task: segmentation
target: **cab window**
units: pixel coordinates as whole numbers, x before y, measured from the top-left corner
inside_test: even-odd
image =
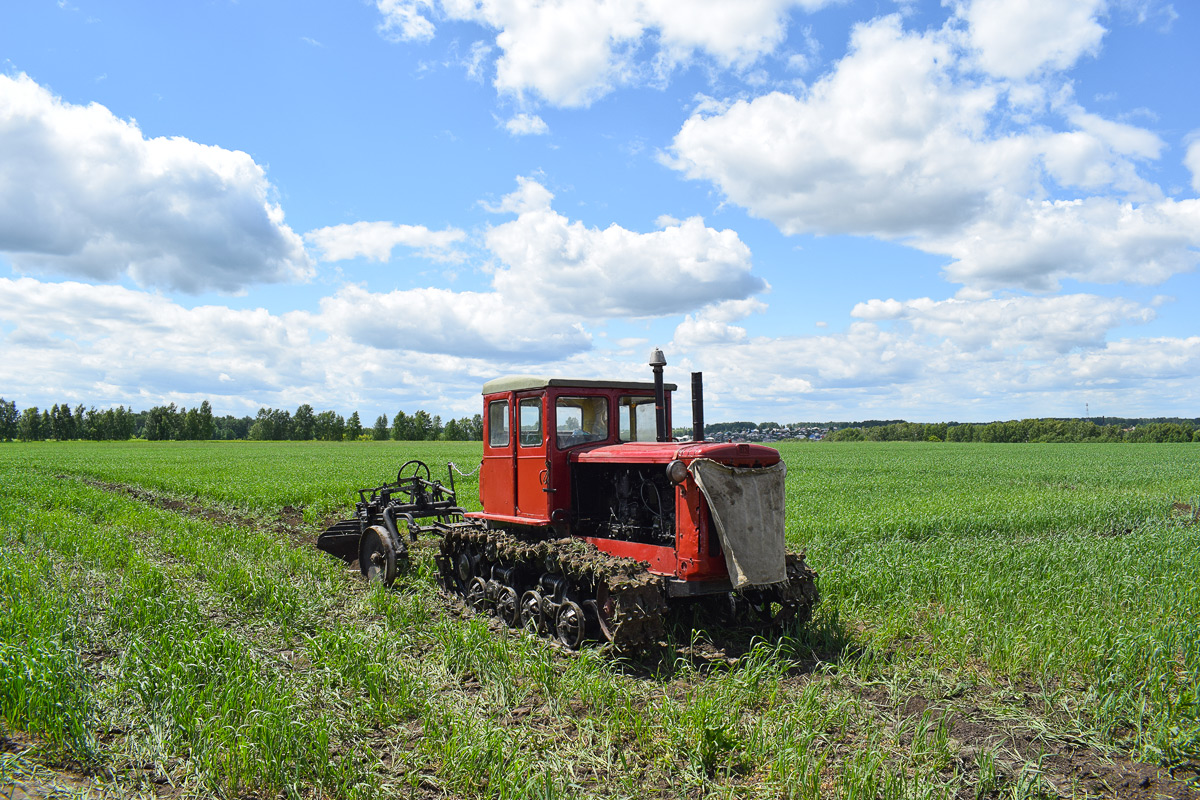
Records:
[[[608,399],[604,397],[559,397],[556,403],[556,437],[558,447],[563,449],[581,444],[606,440],[608,436]]]
[[[489,447],[501,447],[509,445],[508,400],[490,402],[488,407]]]
[[[642,397],[625,395],[618,398],[619,438],[623,441],[655,441],[657,436],[655,401],[653,397]]]
[[[540,446],[542,442],[542,403],[540,397],[520,399],[519,406],[519,441],[521,446]]]

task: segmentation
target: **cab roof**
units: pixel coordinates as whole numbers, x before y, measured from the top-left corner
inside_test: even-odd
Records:
[[[528,375],[511,375],[490,380],[483,385],[482,394],[486,395],[495,393],[532,390],[550,387],[616,389],[624,389],[654,391],[653,381],[621,381],[552,377]],[[668,383],[663,385],[666,391],[673,391],[677,388],[675,384]]]

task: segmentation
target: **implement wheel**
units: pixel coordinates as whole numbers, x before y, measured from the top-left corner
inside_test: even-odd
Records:
[[[362,574],[372,583],[377,582],[389,587],[394,581],[397,574],[397,553],[395,545],[387,530],[379,526],[372,526],[365,531],[360,538],[359,549],[359,563]]]

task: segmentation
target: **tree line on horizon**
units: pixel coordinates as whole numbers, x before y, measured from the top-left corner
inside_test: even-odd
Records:
[[[81,405],[55,404],[46,410],[33,405],[19,412],[15,402],[0,398],[0,442],[58,440],[120,441],[135,438],[151,441],[248,440],[275,441],[345,441],[394,439],[404,441],[439,440],[468,441],[482,439],[482,418],[480,414],[442,422],[440,416],[419,410],[411,415],[399,410],[389,425],[387,415],[380,415],[372,427],[365,429],[356,410],[347,418],[334,411],[316,412],[310,404],[301,404],[294,413],[283,409],[261,408],[255,417],[215,416],[207,399],[195,408],[177,407],[174,403],[136,412],[123,406],[101,410]]]
[[[483,424],[481,414],[442,422],[441,417],[420,409],[411,415],[399,410],[389,423],[387,415],[380,415],[371,427],[364,427],[356,410],[348,419],[331,410],[316,412],[311,404],[301,404],[294,413],[284,409],[261,408],[255,417],[215,416],[207,399],[195,408],[177,407],[174,403],[136,412],[123,406],[101,410],[63,403],[41,411],[36,405],[19,412],[15,402],[0,398],[0,441],[124,440],[138,438],[153,441],[179,440],[342,441],[375,440],[422,441],[430,440],[481,441]],[[855,423],[792,423],[785,427],[808,426],[834,427],[826,441],[927,441],[1007,443],[1045,442],[1200,442],[1200,418],[1099,418],[1095,420],[1043,418],[984,423],[914,423],[901,420],[871,420]],[[775,422],[738,422],[706,424],[706,434],[728,431],[783,428]]]
[[[262,408],[251,421],[243,438],[266,441],[292,440],[349,441],[364,440],[430,441],[434,440],[463,441],[482,440],[482,418],[480,414],[459,419],[451,419],[443,424],[441,417],[419,410],[410,415],[401,410],[396,413],[390,424],[386,414],[380,414],[370,428],[364,428],[357,410],[345,419],[334,411],[315,412],[310,404],[302,404],[292,413],[284,409]]]
[[[1099,424],[1090,420],[1042,418],[985,423],[913,423],[901,421],[878,425],[845,427],[832,432],[826,439],[830,441],[898,441],[1024,443],[1145,442],[1166,443],[1200,442],[1200,430],[1194,420],[1152,421],[1125,421],[1133,424],[1123,425],[1118,422]]]

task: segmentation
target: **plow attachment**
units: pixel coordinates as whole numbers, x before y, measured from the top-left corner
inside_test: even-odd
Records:
[[[357,518],[340,521],[327,528],[319,535],[316,545],[319,549],[347,562],[352,563],[358,559],[358,547],[362,529],[361,523]]]
[[[321,533],[316,543],[318,548],[350,564],[357,561],[364,576],[389,584],[394,580],[399,567],[407,556],[407,539],[416,540],[419,533],[425,530],[436,530],[448,523],[461,519],[463,509],[457,506],[452,469],[449,473],[449,487],[431,479],[428,465],[418,460],[410,460],[398,470],[396,481],[372,488],[360,489],[354,518],[337,522]]]

